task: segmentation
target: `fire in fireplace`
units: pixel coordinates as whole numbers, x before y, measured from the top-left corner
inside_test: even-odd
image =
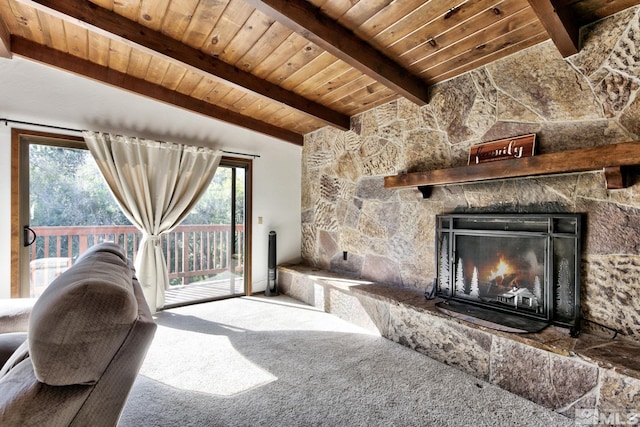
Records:
[[[569,328],[573,337],[579,333],[580,289],[579,263],[580,257],[581,215],[577,214],[538,215],[532,214],[456,214],[437,216],[436,245],[437,269],[436,296],[445,299],[436,305],[448,314],[478,322],[497,329],[521,333],[538,331],[551,324]]]

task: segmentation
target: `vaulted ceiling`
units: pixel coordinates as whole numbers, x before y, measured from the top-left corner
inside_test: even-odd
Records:
[[[348,130],[351,116],[402,96],[419,105],[427,104],[430,86],[551,38],[565,58],[579,51],[579,30],[583,26],[637,4],[640,0],[435,0],[35,0],[0,0],[0,57],[20,56],[148,97],[300,145],[304,135],[327,125]]]

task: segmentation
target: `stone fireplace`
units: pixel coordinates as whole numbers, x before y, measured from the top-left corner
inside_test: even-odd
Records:
[[[433,187],[429,200],[414,189],[385,189],[384,176],[466,165],[470,147],[478,143],[534,133],[539,154],[606,145],[640,139],[640,66],[635,52],[640,52],[640,24],[637,6],[583,29],[583,47],[579,53],[564,60],[550,41],[432,87],[431,102],[423,108],[403,99],[384,104],[353,117],[351,130],[344,132],[328,127],[306,136],[302,162],[302,260],[318,268],[349,273],[365,279],[427,291],[437,274],[436,258],[435,237],[436,214],[521,213],[537,214],[580,213],[585,215],[585,232],[580,263],[582,330],[603,332],[640,343],[640,186],[638,176],[626,190],[605,190],[603,171]]]
[[[570,328],[572,337],[579,335],[580,283],[579,261],[580,257],[581,215],[504,215],[459,215],[437,215],[436,220],[436,267],[437,275],[434,294],[444,300],[436,305],[444,312],[451,315],[463,314],[472,321],[476,320],[487,327],[517,333],[538,332],[552,324]]]
[[[582,29],[582,47],[579,53],[564,60],[550,41],[431,87],[431,102],[422,108],[403,99],[380,105],[352,118],[351,130],[345,132],[327,127],[306,136],[302,156],[302,259],[311,269],[374,283],[379,296],[402,321],[386,321],[388,337],[479,376],[542,404],[570,413],[567,400],[551,401],[551,396],[570,396],[573,389],[559,390],[553,388],[586,372],[571,358],[578,346],[598,362],[580,388],[580,402],[625,411],[640,408],[640,366],[636,363],[640,339],[640,178],[636,175],[627,189],[606,190],[603,171],[440,186],[425,200],[417,189],[384,189],[384,176],[466,165],[470,147],[479,143],[535,133],[539,155],[640,139],[640,8],[634,7]],[[388,301],[388,286],[400,293],[425,293],[437,276],[436,222],[438,215],[477,214],[483,213],[516,214],[584,214],[584,231],[579,262],[581,339],[570,338],[566,328],[549,327],[539,334],[486,335],[486,330],[465,329],[463,338],[456,323],[441,328],[442,320],[424,300],[397,296]],[[518,357],[534,361],[540,373],[544,364],[554,363],[555,380],[547,388],[518,379],[492,378],[495,372],[517,372]],[[528,355],[543,347],[563,355],[558,361],[545,355]],[[454,356],[445,353],[455,342],[470,344]],[[511,369],[498,371],[489,366],[500,362]],[[317,284],[310,287],[318,296],[327,289]],[[530,369],[522,369],[521,378],[526,378]],[[334,295],[328,305],[341,301]],[[432,331],[443,331],[436,338]],[[413,317],[414,309],[421,315]]]

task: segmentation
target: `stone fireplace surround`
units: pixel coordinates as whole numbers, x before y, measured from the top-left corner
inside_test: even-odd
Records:
[[[571,416],[572,408],[591,399],[602,408],[618,408],[613,400],[620,399],[627,408],[640,408],[639,367],[622,361],[631,353],[640,360],[640,176],[625,190],[606,191],[602,172],[596,172],[436,187],[426,201],[416,189],[384,189],[384,176],[465,165],[471,145],[535,132],[539,155],[640,139],[640,8],[633,7],[582,30],[581,52],[564,60],[549,41],[432,87],[430,103],[422,108],[402,99],[385,104],[353,117],[351,130],[344,132],[327,127],[306,136],[302,156],[302,259],[316,274],[291,270],[283,279],[289,274],[294,296],[299,282],[315,290],[302,300],[326,306],[349,317],[355,303],[389,310],[389,322],[379,331],[420,351],[428,349],[433,357],[444,362],[446,350],[473,345],[473,351],[454,350],[445,363],[453,364]],[[581,213],[587,217],[581,262],[583,335],[575,342],[554,338],[553,327],[537,338],[490,333],[433,312],[422,296],[435,276],[434,220],[437,213]],[[532,354],[537,368],[551,364],[558,368],[555,380],[525,386],[528,368],[512,369],[516,377],[503,379],[504,372],[491,369],[492,364],[514,362],[512,353]],[[378,285],[347,286],[340,280],[330,285],[312,277],[326,275],[367,280]],[[553,388],[570,382],[582,377],[581,396]],[[444,336],[451,341],[431,345],[425,337]],[[346,293],[359,301],[337,309]],[[322,288],[324,303],[311,298]],[[431,333],[439,327],[445,334]],[[614,341],[612,330],[619,331]],[[465,356],[479,359],[474,363]]]
[[[432,87],[432,101],[422,108],[401,98],[353,117],[351,130],[345,132],[327,127],[306,136],[302,156],[302,195],[301,200],[302,258],[305,263],[330,271],[342,271],[378,282],[426,290],[435,276],[435,215],[454,213],[580,213],[586,216],[582,261],[582,318],[590,320],[582,327],[593,328],[599,324],[618,330],[630,340],[640,340],[640,177],[627,189],[606,191],[603,172],[583,173],[435,187],[430,198],[424,200],[416,189],[384,189],[384,176],[465,165],[471,145],[535,132],[539,154],[640,140],[640,8],[633,7],[583,30],[583,47],[578,54],[563,60],[550,41]]]

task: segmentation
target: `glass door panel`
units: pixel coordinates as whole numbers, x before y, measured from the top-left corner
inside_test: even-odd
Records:
[[[29,177],[22,177],[21,182],[28,183],[26,205],[21,211],[23,230],[23,255],[29,262],[23,264],[28,271],[21,273],[23,296],[38,297],[52,281],[74,263],[78,256],[91,246],[102,241],[114,241],[124,247],[133,259],[139,238],[139,234],[122,213],[110,193],[89,150],[30,141],[23,151],[28,168],[22,169]]]
[[[246,256],[245,252],[247,236],[245,232],[246,183],[247,168],[223,161],[218,168],[212,181],[207,190],[191,212],[181,224],[163,238],[163,246],[166,255],[171,287],[165,294],[166,302],[164,307],[172,307],[189,303],[246,295]]]

